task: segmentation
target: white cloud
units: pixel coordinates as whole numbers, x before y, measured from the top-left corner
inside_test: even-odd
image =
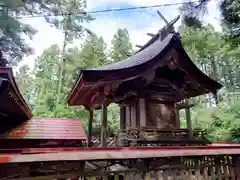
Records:
[[[127,28],[130,34],[131,42],[132,40],[133,45],[140,44],[138,45],[143,45],[150,37],[147,36],[146,33],[155,33],[165,24],[156,13],[156,9],[160,10],[169,21],[179,14],[178,6],[173,6],[169,7],[163,7],[150,9],[151,11],[144,10],[124,12],[125,14],[121,12],[115,13],[96,14],[96,19],[90,23],[84,25],[90,29],[98,35],[103,37],[109,45],[114,34],[118,28]],[[30,19],[25,21],[25,23],[29,23],[39,31],[37,35],[34,38],[31,44],[35,48],[36,54],[33,56],[25,58],[21,64],[27,64],[33,68],[34,60],[35,56],[41,54],[43,50],[53,44],[60,44],[63,42],[63,38],[62,33],[46,24],[43,19],[37,18],[39,19]],[[116,8],[118,4],[124,3],[124,5],[139,6],[146,6],[160,4],[165,4],[176,3],[177,0],[88,0],[88,8],[91,12],[91,9],[104,9],[114,7]],[[209,12],[208,20],[210,19],[214,26],[217,26],[217,21],[215,17],[218,16],[217,11],[212,11],[212,6],[217,6],[214,4],[210,4],[209,8],[211,9],[210,14]],[[178,22],[177,27],[180,22]],[[181,2],[180,0],[177,2]]]
[[[29,24],[33,27],[38,30],[38,33],[34,36],[33,40],[28,43],[34,48],[35,52],[35,54],[31,56],[27,57],[26,56],[23,60],[19,65],[27,64],[31,67],[35,66],[34,65],[34,59],[38,56],[43,52],[43,50],[47,48],[53,44],[61,44],[63,40],[63,38],[62,33],[61,33],[55,28],[46,23],[45,22],[43,18],[32,18],[28,19],[23,19],[22,21],[25,23]]]
[[[154,5],[165,4],[178,3],[183,1],[181,0],[177,0],[179,1],[173,0],[88,0],[87,2],[87,6],[90,10],[100,6],[102,7],[106,6],[110,4],[116,4],[125,3],[130,5],[139,6],[149,6]]]

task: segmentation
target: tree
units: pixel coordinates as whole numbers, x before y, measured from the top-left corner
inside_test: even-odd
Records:
[[[81,37],[85,31],[89,32],[91,31],[87,29],[82,26],[82,22],[84,21],[88,21],[93,20],[85,11],[86,7],[86,1],[84,0],[61,0],[57,2],[56,6],[59,14],[67,14],[67,16],[63,16],[62,18],[53,18],[52,20],[57,28],[58,28],[63,31],[64,35],[64,40],[62,50],[62,54],[60,58],[59,59],[59,76],[58,74],[59,81],[57,91],[56,107],[58,106],[61,96],[62,88],[64,87],[63,82],[66,82],[64,81],[66,62],[66,57],[67,45],[77,39]]]
[[[41,56],[36,59],[35,62],[35,66],[34,70],[35,74],[35,80],[36,84],[35,89],[35,104],[34,111],[37,116],[45,114],[48,112],[54,112],[55,103],[56,99],[56,91],[58,70],[58,59],[60,52],[60,48],[56,45],[52,45],[52,46],[45,50],[44,51]]]
[[[23,8],[24,4],[19,0],[1,0],[0,3],[2,11],[0,13],[0,25],[0,44],[1,50],[5,53],[6,59],[10,62],[7,62],[11,65],[17,65],[17,63],[21,60],[24,55],[28,55],[32,53],[33,49],[27,45],[25,41],[22,37],[23,33],[31,38],[36,32],[32,27],[23,23],[16,19],[13,15],[24,11]]]
[[[95,35],[88,35],[86,39],[80,52],[80,57],[83,64],[82,63],[82,67],[96,67],[101,66],[108,63],[108,58],[106,52],[107,46],[102,37],[98,37]]]
[[[236,47],[239,46],[240,38],[240,4],[239,0],[233,0],[231,1],[227,0],[223,0],[221,4],[220,3],[220,8],[222,16],[222,23],[225,34],[225,35],[230,42],[232,42],[231,45]]]
[[[29,55],[33,53],[33,48],[28,45],[23,37],[29,37],[31,40],[33,36],[37,31],[34,28],[27,24],[25,24],[21,21],[21,17],[27,16],[38,15],[43,15],[49,24],[54,22],[49,19],[50,15],[59,15],[55,3],[59,1],[49,0],[0,0],[0,41],[0,45],[1,49],[9,62],[8,61],[9,65],[13,65],[16,66],[21,59],[26,55]]]
[[[197,105],[192,112],[192,120],[194,128],[206,130],[209,140],[218,141],[224,141],[239,140],[240,134],[238,133],[240,128],[238,108],[240,107],[238,102],[240,89],[239,82],[239,71],[240,64],[239,57],[239,47],[232,47],[230,42],[225,40],[224,33],[216,32],[213,27],[209,25],[199,28],[186,26],[185,24],[179,28],[183,45],[191,58],[199,68],[211,77],[216,79],[221,82],[224,86],[220,91],[218,95],[220,102],[218,106],[210,106],[209,96],[194,98]],[[208,99],[207,103],[205,99]]]
[[[28,104],[32,105],[32,100],[34,97],[34,83],[33,85],[34,77],[32,76],[32,72],[28,65],[24,65],[19,68],[19,69],[16,73],[16,77],[15,79],[19,89],[24,98],[27,102]]]
[[[235,100],[231,103],[222,103],[217,107],[212,107],[207,109],[205,108],[195,108],[193,111],[193,116],[192,120],[194,128],[199,129],[205,130],[209,139],[213,141],[231,141],[240,138],[240,124],[239,122],[240,118],[239,109],[240,111],[240,106],[239,102]]]
[[[125,59],[132,55],[133,51],[131,42],[130,41],[129,33],[128,33],[127,29],[118,29],[116,33],[114,35],[111,44],[112,42],[111,53],[110,51],[111,60],[114,62],[120,61]]]
[[[211,0],[201,0],[198,2],[194,2],[190,1],[187,3],[183,4],[181,8],[180,9],[183,13],[184,11],[183,19],[183,23],[189,26],[197,28],[201,28],[202,24],[201,20],[200,20],[202,16],[206,13],[207,9],[207,3]]]
[[[223,34],[217,32],[210,26],[205,26],[200,29],[196,29],[183,25],[179,27],[181,35],[183,44],[187,51],[191,57],[195,62],[202,70],[213,78],[217,80],[222,82],[227,90],[232,92],[239,88],[239,69],[240,63],[238,59],[239,57],[239,47],[233,48],[230,44],[230,42],[226,41]]]
[[[59,60],[59,56],[61,56],[61,48],[56,45],[53,45],[44,51],[42,55],[36,59],[36,62],[34,70],[35,87],[34,108],[33,112],[34,116],[49,117],[75,117],[83,119],[85,129],[87,130],[88,123],[88,112],[82,108],[69,107],[66,102],[66,98],[76,79],[76,72],[79,73],[79,68],[92,67],[97,67],[106,63],[107,63],[106,45],[102,37],[98,37],[95,35],[88,35],[86,39],[81,48],[75,47],[67,50],[65,55],[66,61],[65,72],[63,77],[64,81],[64,85],[61,92],[60,96],[61,98],[58,104],[57,108],[55,108],[58,83]],[[96,112],[94,118],[95,116],[95,122],[100,122],[100,112]]]
[[[240,4],[239,0],[218,0],[219,6],[221,13],[222,19],[222,23],[225,30],[227,36],[231,37],[231,40],[235,40],[237,39],[239,43],[240,27]],[[184,23],[190,26],[201,27],[201,21],[198,19],[202,18],[200,17],[206,13],[207,7],[206,9],[207,3],[211,0],[201,0],[198,2],[192,2],[190,1],[189,3],[185,4],[181,7],[181,11],[185,12],[184,13]]]

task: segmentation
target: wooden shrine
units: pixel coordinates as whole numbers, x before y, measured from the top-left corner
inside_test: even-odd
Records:
[[[74,118],[32,118],[32,114],[17,88],[10,68],[3,67],[4,61],[0,61],[0,100],[1,104],[0,113],[2,120],[0,135],[0,179],[9,180],[35,180],[70,179],[74,180],[91,179],[98,180],[103,179],[154,180],[158,179],[165,180],[170,179],[174,180],[185,179],[193,180],[228,179],[240,179],[240,143],[209,143],[205,140],[202,132],[193,131],[191,127],[190,112],[192,105],[185,99],[208,93],[216,93],[221,85],[204,74],[196,67],[182,47],[180,37],[173,29],[173,24],[179,19],[176,18],[156,34],[151,34],[151,40],[130,58],[114,64],[95,69],[88,69],[82,70],[77,81],[70,94],[68,100],[69,105],[84,105],[89,111],[89,123],[88,146],[92,146],[92,132],[93,110],[102,108],[103,113],[100,142],[102,147],[83,147],[86,138],[81,121]],[[120,108],[120,129],[113,147],[108,147],[107,140],[110,135],[107,120],[107,106],[111,103],[117,103]],[[179,109],[185,109],[187,122],[187,129],[180,129]]]
[[[155,35],[151,34],[152,38],[137,52],[132,56],[125,60],[112,64],[97,68],[81,70],[78,79],[71,92],[68,99],[69,105],[83,105],[90,111],[89,132],[91,133],[91,128],[92,110],[102,108],[103,112],[102,133],[102,145],[106,147],[107,121],[107,106],[111,103],[117,103],[120,108],[120,128],[118,145],[123,146],[154,144],[170,145],[171,144],[180,144],[184,145],[191,144],[203,144],[207,143],[204,138],[202,132],[192,132],[189,107],[192,106],[181,102],[186,99],[208,93],[215,93],[221,88],[221,84],[215,81],[202,72],[191,60],[183,48],[179,34],[174,31],[173,26],[179,16],[163,28]],[[186,106],[188,110],[186,111],[187,129],[180,129],[180,123],[178,111],[181,107]]]

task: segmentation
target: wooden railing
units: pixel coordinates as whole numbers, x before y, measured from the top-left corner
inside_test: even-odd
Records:
[[[152,168],[140,169],[135,168],[131,169],[127,168],[114,169],[113,171],[109,172],[101,173],[105,175],[100,175],[89,174],[90,176],[77,177],[76,179],[87,180],[122,180],[126,179],[133,180],[171,180],[221,180],[239,180],[240,169],[239,164],[239,157],[233,156],[201,156],[199,157],[179,158],[174,158],[170,157],[167,159],[157,160],[153,160],[156,164],[153,165],[153,170]]]
[[[107,142],[107,147],[116,147],[117,145],[116,146],[116,141],[115,137],[110,137],[108,138],[106,144]],[[94,139],[92,142],[92,147],[101,147],[100,139]]]
[[[118,135],[118,141],[120,146],[126,146],[145,145],[149,144],[168,145],[194,145],[192,144],[198,145],[211,143],[204,137],[204,132],[200,131],[191,131],[191,132],[187,129],[168,129],[146,128],[141,128],[139,129],[135,129],[121,130]]]

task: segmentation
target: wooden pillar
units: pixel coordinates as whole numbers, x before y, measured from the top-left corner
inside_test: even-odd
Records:
[[[125,129],[130,129],[131,127],[131,121],[130,108],[128,104],[125,108],[125,121],[126,125],[125,123]]]
[[[107,107],[104,103],[102,106],[102,120],[101,135],[101,145],[102,147],[106,147],[107,146],[106,142],[107,144],[107,134],[108,130],[107,115]]]
[[[217,91],[216,91],[212,93],[214,94],[213,95],[216,105],[220,104],[219,103]]]
[[[176,122],[176,126],[179,130],[181,127],[180,116],[180,112],[178,111],[181,111],[177,108],[175,108],[176,114],[176,118],[175,116]]]
[[[240,177],[240,160],[238,156],[233,156],[233,162],[235,165],[235,167],[233,167],[235,170],[236,176],[239,177]]]
[[[140,128],[140,107],[139,102],[140,104],[139,98],[136,102],[135,109],[136,115],[136,119],[135,117],[136,121],[136,127],[139,128]]]
[[[125,107],[122,105],[120,105],[120,129],[125,129],[126,119],[125,111]]]
[[[89,110],[89,115],[88,130],[88,147],[92,147],[92,129],[93,115],[93,110]]]
[[[136,124],[136,104],[134,103],[130,105],[130,112],[131,114],[130,115],[131,119],[130,117],[131,123],[131,128],[135,128],[134,129],[137,127]]]
[[[186,124],[187,122],[187,128],[189,132],[189,136],[191,139],[193,135],[192,128],[191,118],[190,109],[188,106],[186,109],[185,107],[186,122],[187,120]]]
[[[140,127],[145,127],[146,125],[147,114],[145,113],[147,113],[146,108],[145,101],[147,101],[143,98],[140,98],[139,101],[139,113],[140,123]]]

